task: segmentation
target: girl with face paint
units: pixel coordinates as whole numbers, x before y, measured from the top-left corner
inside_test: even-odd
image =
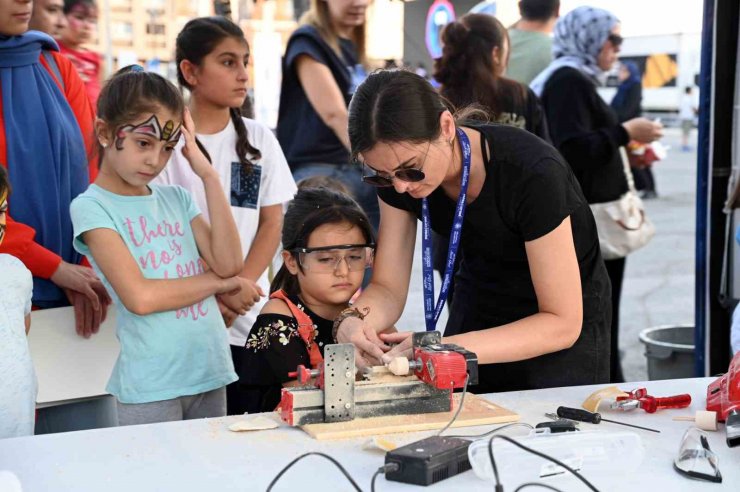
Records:
[[[63,11],[66,18],[66,25],[58,39],[61,51],[74,65],[85,85],[90,102],[95,105],[100,92],[102,75],[101,66],[101,55],[83,47],[85,43],[91,42],[96,29],[98,18],[98,9],[94,0],[64,0],[64,6]]]
[[[2,276],[0,283],[0,375],[0,439],[14,437],[33,435],[35,418],[35,402],[37,391],[36,380],[26,337],[30,326],[30,319],[32,288],[32,274],[16,257],[6,254],[0,254],[0,269]],[[7,199],[10,191],[7,172],[0,165],[0,245],[5,237]]]
[[[213,295],[238,291],[242,256],[238,233],[216,172],[195,143],[193,123],[177,88],[162,77],[135,66],[120,70],[105,86],[98,101],[96,131],[102,154],[100,172],[94,184],[71,204],[75,248],[89,259],[113,297],[117,312],[117,334],[121,344],[121,351],[106,390],[117,398],[119,425],[124,425],[220,416],[226,413],[225,386],[237,379],[228,349],[226,328]],[[205,189],[206,205],[211,219],[209,224],[188,192],[179,186],[149,184],[166,165],[181,135],[185,138],[183,153]]]

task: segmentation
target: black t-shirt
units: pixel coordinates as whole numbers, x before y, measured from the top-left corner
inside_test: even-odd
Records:
[[[597,232],[592,213],[570,168],[555,149],[530,133],[516,128],[493,124],[474,127],[485,137],[493,155],[485,161],[486,177],[479,196],[466,208],[460,247],[463,259],[455,280],[455,292],[445,336],[504,325],[537,313],[538,307],[524,243],[545,236],[570,216],[574,242],[580,270],[584,307],[584,321],[580,337],[572,348],[525,361],[481,366],[479,391],[487,392],[607,382],[609,378],[610,285],[600,252]],[[455,202],[440,187],[428,197],[432,230],[449,238],[455,207]],[[421,217],[421,201],[406,194],[399,194],[392,188],[378,189],[379,197],[388,204]]]
[[[498,101],[499,110],[496,114],[488,108],[485,109],[490,113],[491,122],[520,128],[536,135],[546,142],[550,143],[550,134],[548,130],[544,111],[538,97],[530,88],[525,86],[526,90],[526,96],[522,98],[505,98]],[[443,89],[441,92],[457,107],[462,108],[473,104],[486,106],[484,104],[469,97],[459,98],[446,94]]]
[[[546,113],[552,142],[561,152],[573,170],[589,203],[601,203],[619,199],[628,189],[619,147],[629,143],[629,137],[625,129],[619,124],[616,114],[597,94],[595,83],[575,68],[565,67],[554,72],[547,82],[543,91],[541,100]]]
[[[551,142],[548,129],[546,118],[540,102],[536,95],[531,89],[527,88],[527,93],[526,98],[523,104],[516,104],[512,101],[502,109],[499,113],[494,116],[493,122],[513,126],[523,129],[538,136],[549,143]]]
[[[293,316],[272,313],[258,315],[245,344],[244,361],[240,381],[248,395],[250,413],[269,411],[273,411],[280,401],[282,385],[292,379],[287,373],[295,371],[299,365],[310,367],[309,353],[305,343],[298,333],[298,324]],[[324,347],[328,344],[333,344],[332,334],[333,320],[327,320],[308,309],[297,296],[289,296],[290,301],[310,316],[316,330],[314,340],[323,355]]]
[[[282,80],[277,127],[277,137],[291,169],[300,164],[316,163],[345,164],[349,162],[349,153],[333,131],[322,120],[309,101],[297,74],[295,62],[300,55],[306,55],[329,68],[348,105],[352,95],[365,71],[359,63],[355,46],[350,40],[339,38],[341,58],[320,36],[313,26],[304,25],[294,32],[288,42],[282,66]]]

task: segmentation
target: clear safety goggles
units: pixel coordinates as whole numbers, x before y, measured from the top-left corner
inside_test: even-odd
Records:
[[[687,430],[682,439],[678,454],[674,461],[674,468],[680,473],[688,477],[718,483],[722,483],[722,477],[718,465],[718,458],[710,448],[707,434],[703,431],[695,427]]]
[[[336,245],[317,248],[297,248],[292,250],[298,257],[299,263],[304,270],[314,273],[324,273],[333,274],[339,267],[342,262],[344,262],[348,270],[353,272],[362,271],[372,266],[374,255],[375,244],[350,244],[348,245]]]

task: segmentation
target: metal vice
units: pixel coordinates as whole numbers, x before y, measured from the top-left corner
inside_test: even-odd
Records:
[[[477,384],[477,357],[459,346],[441,343],[440,332],[425,332],[413,334],[413,374],[408,376],[394,376],[387,372],[374,380],[372,375],[368,380],[356,381],[354,345],[350,344],[327,345],[324,350],[324,363],[314,370],[299,366],[295,374],[302,385],[283,388],[279,407],[282,419],[291,426],[297,426],[315,423],[348,421],[356,418],[448,412],[452,409],[452,389],[463,387],[466,379],[469,384]]]

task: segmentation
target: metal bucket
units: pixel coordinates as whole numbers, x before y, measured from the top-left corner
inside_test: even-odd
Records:
[[[649,380],[677,379],[695,377],[695,364],[694,325],[666,325],[646,329],[640,332],[639,337],[641,342],[645,344],[645,355],[647,359],[648,375]]]

